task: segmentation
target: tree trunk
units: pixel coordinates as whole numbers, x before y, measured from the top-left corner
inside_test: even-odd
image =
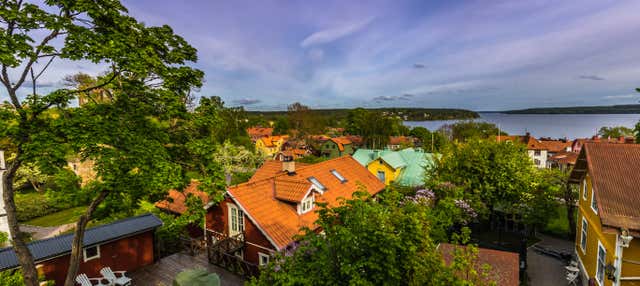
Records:
[[[81,215],[76,225],[70,258],[67,274],[64,285],[67,286],[75,286],[76,283],[75,280],[78,270],[83,247],[83,240],[87,224],[91,219],[92,214],[100,203],[105,199],[109,192],[108,190],[104,189],[100,193],[91,203],[83,215]]]
[[[26,244],[20,234],[19,225],[17,219],[17,215],[14,197],[14,193],[13,182],[15,174],[21,163],[20,152],[18,152],[15,159],[3,175],[4,177],[2,181],[4,186],[3,198],[5,205],[6,213],[8,221],[8,225],[11,233],[11,238],[13,247],[19,262],[20,263],[25,285],[30,286],[38,286],[39,282],[34,260]]]

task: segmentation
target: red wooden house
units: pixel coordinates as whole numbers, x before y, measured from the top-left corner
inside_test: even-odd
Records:
[[[317,216],[315,202],[322,202],[335,207],[339,202],[339,198],[351,198],[353,193],[361,187],[373,196],[383,190],[385,185],[349,155],[311,165],[298,166],[292,161],[267,161],[248,182],[227,188],[225,198],[220,204],[208,205],[206,220],[206,229],[209,245],[216,245],[230,239],[236,241],[235,247],[229,247],[224,250],[246,262],[257,265],[265,265],[273,253],[283,250],[294,242],[294,236],[301,233],[301,228],[306,227],[316,229]]]
[[[80,262],[78,274],[84,273],[91,277],[103,277],[98,271],[104,267],[109,267],[117,271],[133,271],[155,262],[154,252],[155,242],[154,232],[156,228],[162,225],[162,220],[151,214],[146,214],[117,221],[112,223],[91,228],[85,232],[83,253]],[[43,275],[45,279],[55,281],[55,285],[63,285],[67,273],[71,250],[73,234],[68,234],[47,239],[32,242],[27,245],[34,258],[39,274]],[[17,257],[12,247],[0,249],[0,271],[10,271],[19,267]]]

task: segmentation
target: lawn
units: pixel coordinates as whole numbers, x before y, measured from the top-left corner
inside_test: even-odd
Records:
[[[563,238],[567,238],[569,231],[569,223],[567,219],[567,214],[566,216],[567,209],[564,204],[559,204],[555,209],[555,213],[553,217],[549,221],[547,225],[542,232],[555,236]],[[577,213],[577,207],[576,209],[576,215]]]
[[[55,226],[76,222],[81,214],[86,210],[86,206],[81,206],[64,210],[47,215],[29,220],[23,223],[30,225],[46,227]]]

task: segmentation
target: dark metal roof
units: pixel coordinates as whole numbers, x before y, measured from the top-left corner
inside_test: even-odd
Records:
[[[161,220],[153,214],[149,213],[116,221],[111,223],[94,227],[86,230],[83,242],[83,246],[90,246],[114,240],[120,238],[151,230],[160,226],[163,224]],[[36,262],[39,262],[71,252],[71,247],[74,233],[28,243],[28,247],[33,255]],[[19,263],[16,255],[12,247],[0,249],[0,271],[13,268],[18,267]]]

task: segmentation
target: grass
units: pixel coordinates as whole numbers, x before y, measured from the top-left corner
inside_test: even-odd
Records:
[[[46,227],[57,226],[65,224],[72,223],[77,221],[79,216],[86,210],[86,206],[81,206],[64,210],[47,215],[29,220],[23,223],[30,225]]]
[[[546,226],[542,232],[558,237],[565,238],[568,236],[569,230],[569,222],[567,219],[567,207],[563,204],[559,204],[555,209],[555,215],[551,218]],[[577,218],[577,211],[578,213],[577,207],[575,212]]]

